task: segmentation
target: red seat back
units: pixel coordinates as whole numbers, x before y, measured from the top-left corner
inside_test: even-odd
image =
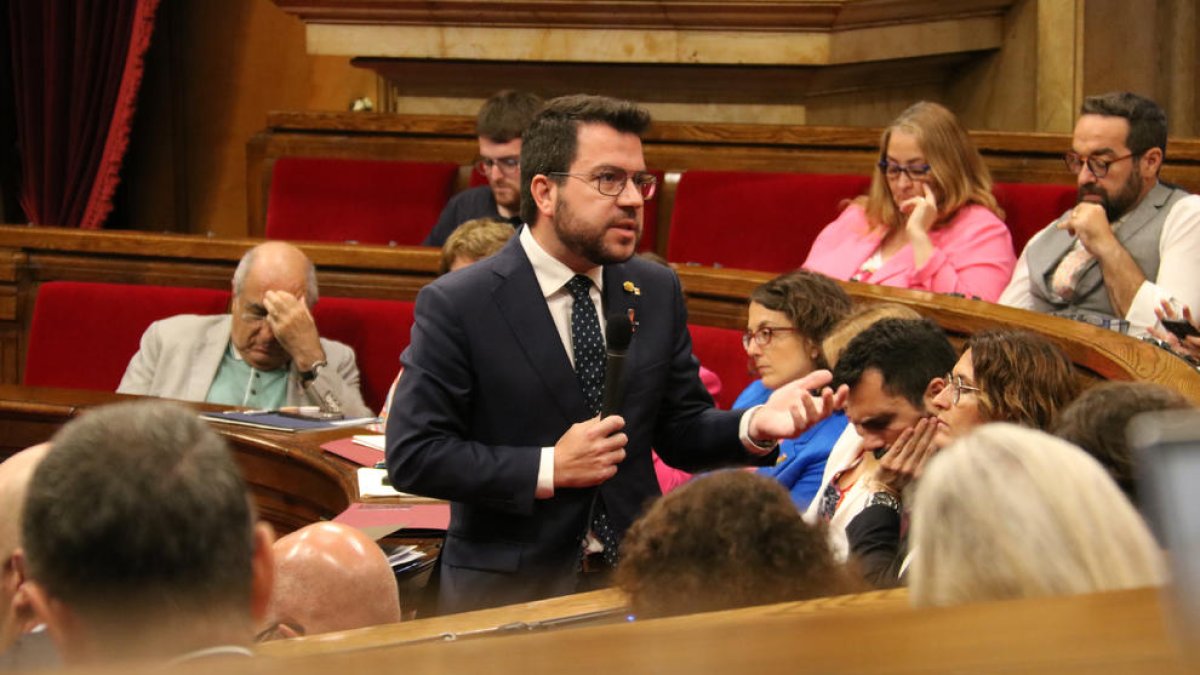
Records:
[[[1074,206],[1077,200],[1077,191],[1075,185],[1020,183],[996,183],[992,189],[999,205],[1005,212],[1005,220],[1012,234],[1013,246],[1016,253],[1020,254],[1029,238],[1055,220],[1066,211]]]
[[[419,245],[433,227],[452,192],[459,165],[449,162],[432,163],[292,157],[277,159],[273,168],[266,224],[266,237],[275,239],[346,242],[351,241],[367,244]]]
[[[747,357],[741,343],[742,332],[738,330],[692,324],[688,324],[693,344],[693,352],[703,366],[714,372],[720,377],[722,385],[720,393],[716,398],[716,405],[723,409],[729,409],[743,389],[755,379],[747,367]]]
[[[230,296],[229,290],[58,281],[44,283],[39,287],[30,328],[23,381],[25,385],[115,391],[129,362],[138,349],[141,335],[152,322],[179,314],[219,314],[228,311]]]
[[[409,301],[327,297],[322,297],[315,307],[313,312],[321,337],[342,341],[354,349],[361,377],[360,386],[365,402],[373,410],[379,410],[400,367],[399,355],[409,345],[414,303]]]
[[[676,193],[667,252],[669,261],[774,272],[784,272],[797,268],[805,259],[814,239],[827,224],[834,220],[844,207],[844,202],[864,193],[871,179],[864,175],[690,171],[682,175]]]

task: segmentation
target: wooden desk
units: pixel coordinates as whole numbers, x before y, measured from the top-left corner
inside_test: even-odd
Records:
[[[276,673],[374,672],[385,668],[424,673],[506,673],[559,675],[563,672],[652,673],[985,673],[1042,672],[1069,673],[1191,673],[1168,632],[1157,590],[1145,589],[1082,596],[987,603],[942,609],[913,610],[896,596],[871,604],[831,609],[788,604],[682,617],[450,643],[396,645],[323,654],[302,653],[304,657],[240,664],[237,672]]]
[[[322,443],[349,435],[362,429],[335,429],[294,434],[215,424],[214,428],[225,438],[240,466],[258,507],[261,518],[272,524],[280,536],[309,523],[332,518],[359,499],[355,472],[358,465],[321,450]],[[88,408],[137,397],[102,392],[0,385],[0,460],[25,447],[50,439],[60,426]],[[188,404],[200,410],[225,408],[206,404]],[[413,503],[426,503],[432,500],[416,498]]]

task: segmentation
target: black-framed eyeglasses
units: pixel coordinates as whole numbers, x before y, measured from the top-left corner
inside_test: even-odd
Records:
[[[1064,154],[1064,161],[1069,171],[1074,174],[1078,174],[1085,164],[1096,179],[1105,178],[1111,165],[1119,161],[1136,157],[1136,153],[1131,153],[1127,155],[1110,159],[1094,157],[1084,157],[1072,151]]]
[[[798,329],[791,327],[779,327],[763,326],[754,331],[747,330],[743,333],[742,342],[744,349],[749,350],[752,341],[760,347],[765,347],[770,344],[775,334],[783,332],[794,332]]]
[[[502,173],[506,175],[511,175],[519,170],[520,162],[519,157],[515,156],[492,158],[482,158],[476,161],[475,166],[477,171],[484,176],[488,176],[494,167],[499,167]]]
[[[880,160],[877,165],[889,180],[897,180],[901,174],[905,174],[913,181],[921,181],[926,180],[930,176],[932,168],[929,164],[913,165],[902,165],[884,160]]]
[[[977,387],[965,384],[961,376],[951,373],[947,373],[945,377],[947,384],[951,389],[953,405],[958,405],[963,391],[978,393],[984,391]]]
[[[621,169],[602,169],[594,174],[577,174],[566,172],[549,172],[549,176],[563,176],[576,178],[590,184],[602,195],[613,197],[619,196],[625,189],[627,183],[632,182],[645,201],[651,199],[655,193],[657,184],[657,177],[648,172],[635,172],[631,174]]]

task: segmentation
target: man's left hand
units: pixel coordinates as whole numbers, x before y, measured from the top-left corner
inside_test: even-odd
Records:
[[[749,423],[748,432],[750,438],[759,441],[773,441],[797,436],[844,406],[849,389],[844,385],[835,392],[827,386],[833,380],[829,370],[817,370],[776,390],[762,407],[756,410]],[[818,399],[809,392],[824,387]]]
[[[299,372],[308,372],[316,362],[325,361],[325,355],[321,346],[315,322],[303,297],[298,297],[284,291],[272,290],[266,292],[263,298],[263,305],[268,311],[267,321],[277,341],[291,356]]]

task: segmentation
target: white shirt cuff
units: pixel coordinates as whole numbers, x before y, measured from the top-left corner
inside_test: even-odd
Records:
[[[535,493],[535,499],[547,499],[554,496],[554,446],[542,447]]]
[[[774,441],[770,446],[764,447],[754,442],[749,435],[749,424],[753,415],[763,405],[757,405],[746,410],[741,417],[739,425],[739,438],[746,449],[751,454],[760,456],[768,454],[773,451],[776,445],[778,445],[778,440]]]

